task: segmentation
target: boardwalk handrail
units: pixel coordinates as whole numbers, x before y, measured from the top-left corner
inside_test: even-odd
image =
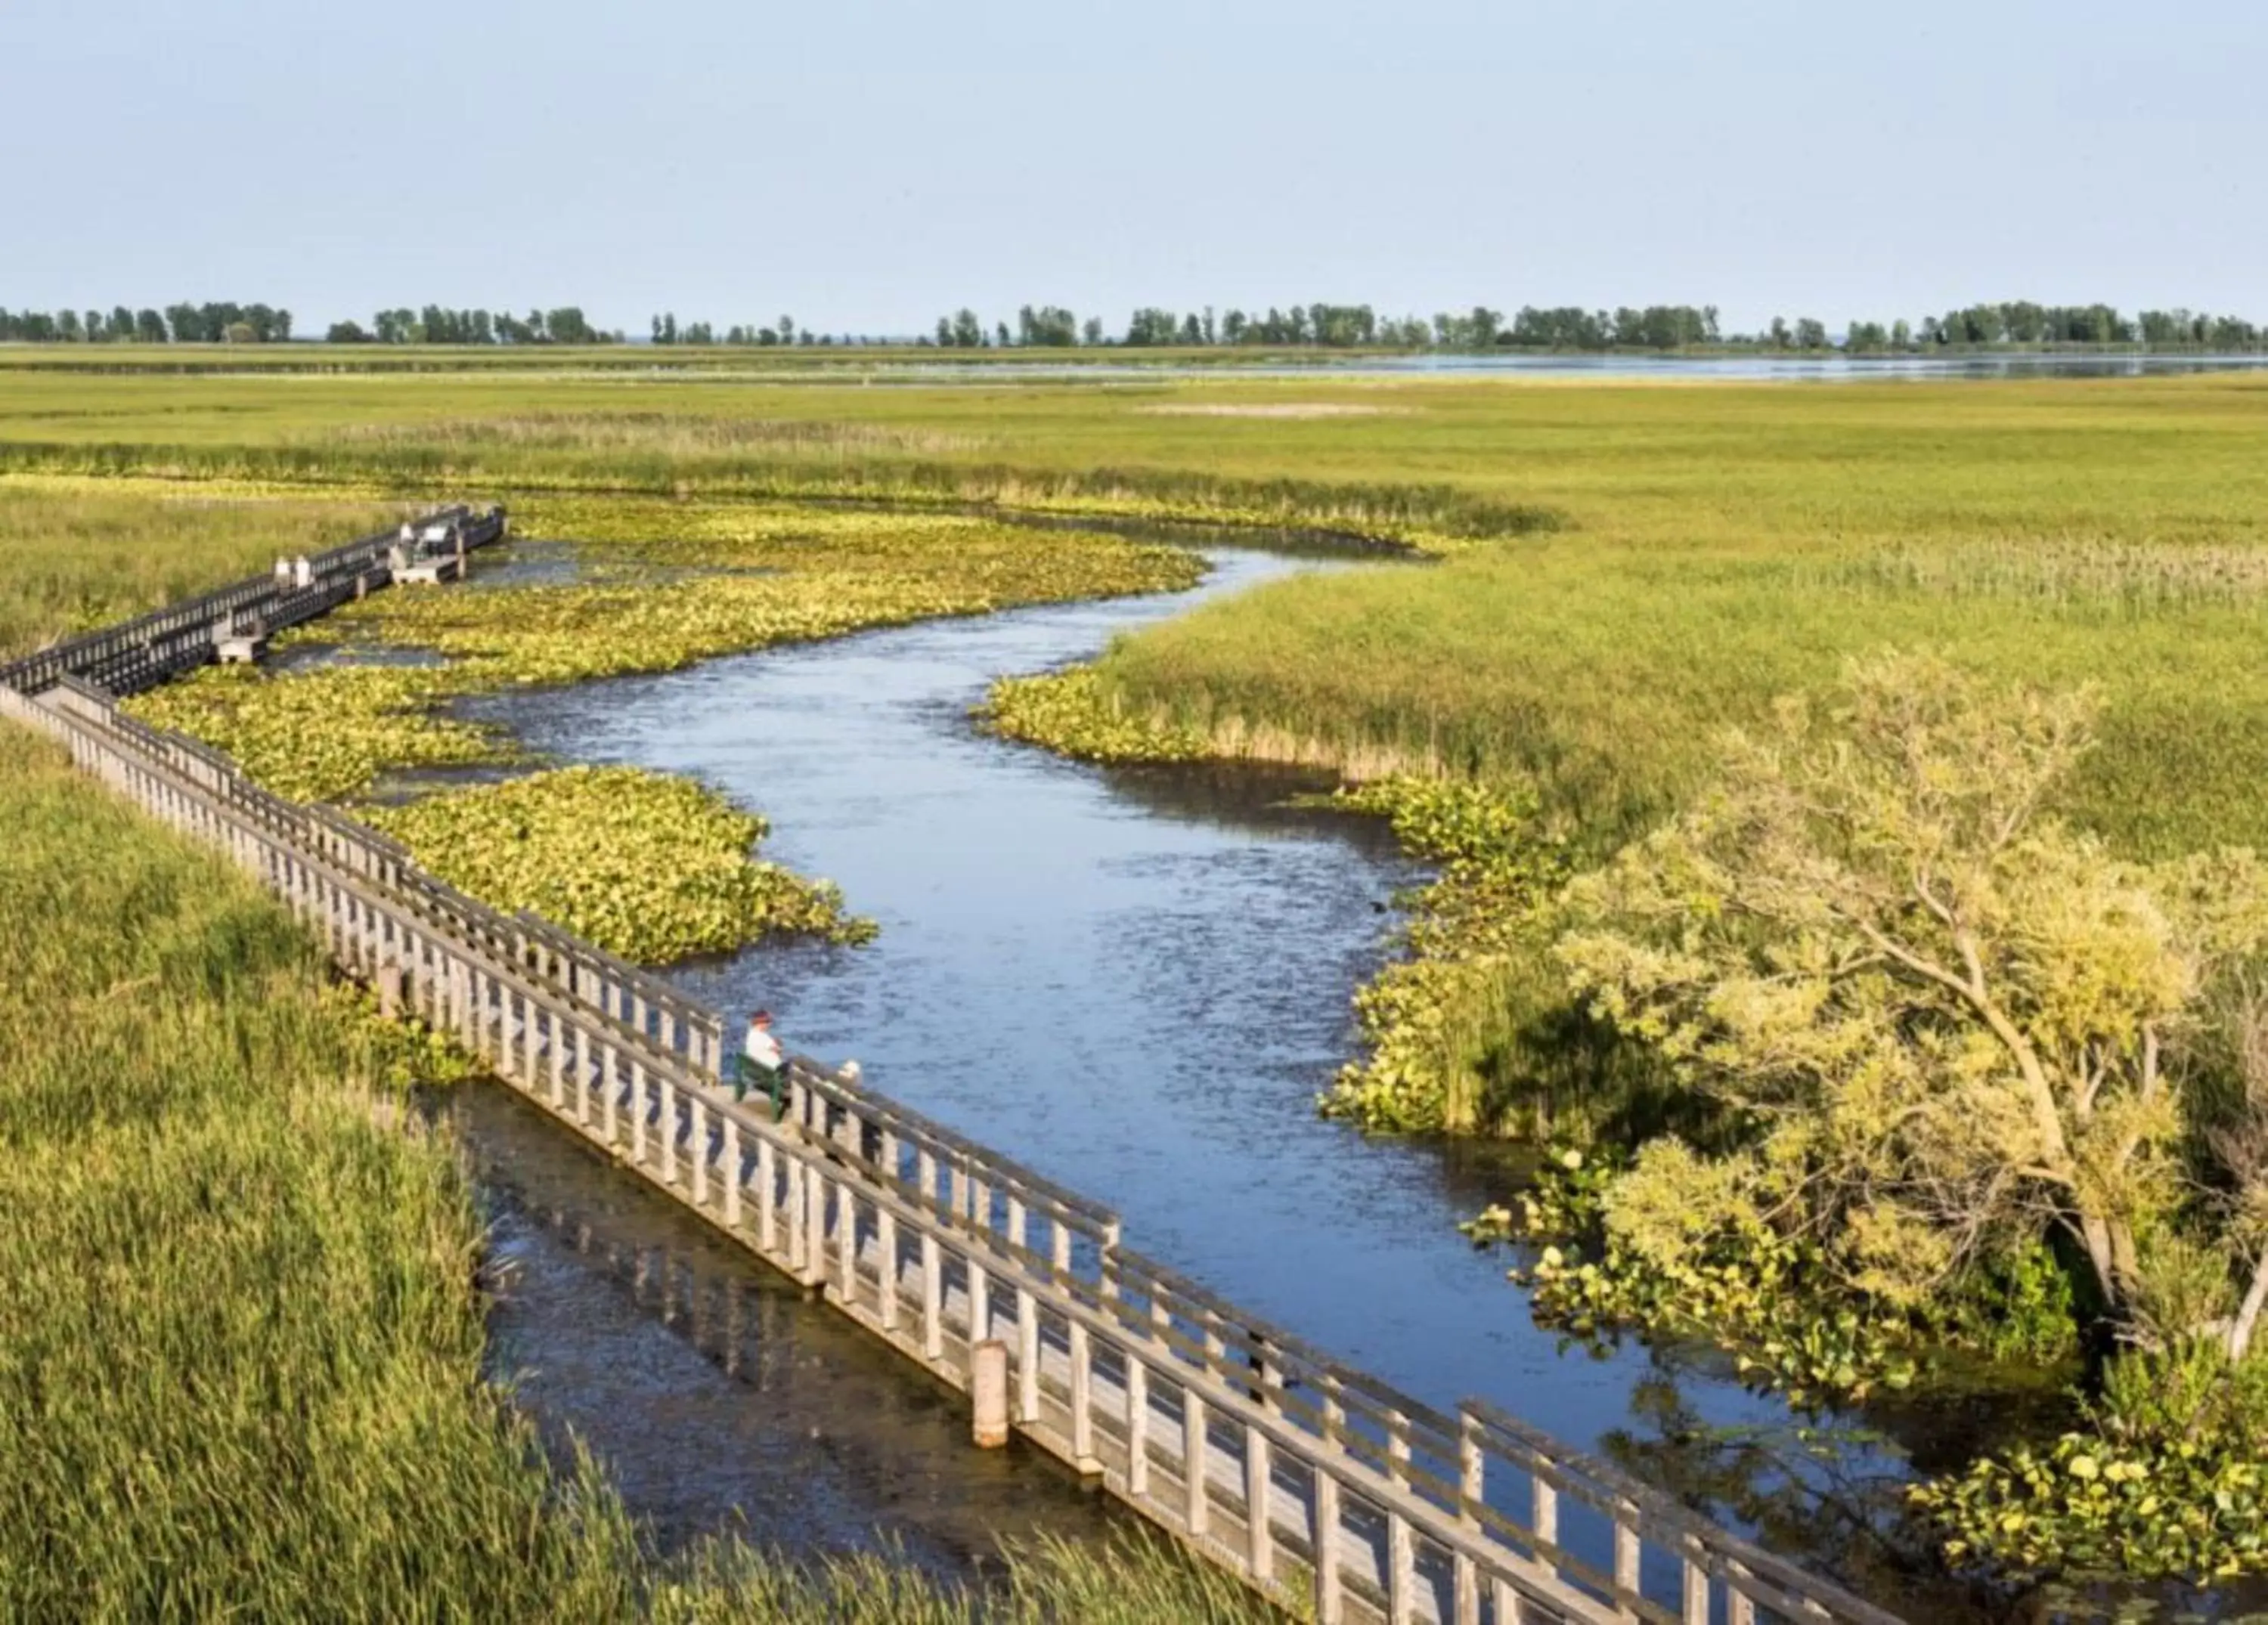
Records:
[[[1347,1365],[1124,1244],[1117,1214],[805,1057],[792,1058],[778,1120],[767,1101],[738,1102],[720,1081],[722,1019],[648,974],[532,915],[505,916],[428,875],[401,845],[334,812],[299,806],[252,784],[221,753],[128,717],[98,684],[67,673],[34,696],[0,683],[0,713],[61,739],[79,765],[173,826],[223,848],[318,930],[338,963],[377,989],[382,1009],[416,1014],[484,1060],[508,1085],[955,1388],[968,1388],[980,1342],[1011,1348],[1013,1421],[1028,1438],[1269,1595],[1310,1599],[1319,1620],[1434,1620],[1485,1625],[1558,1620],[1726,1625],[1804,1618],[1892,1625],[1896,1617],[1710,1522],[1626,1474],[1476,1400],[1444,1412]]]
[[[68,675],[96,681],[114,694],[132,694],[212,658],[215,626],[256,619],[267,632],[298,624],[391,580],[387,560],[398,534],[391,530],[306,556],[305,580],[295,572],[252,577],[106,628],[89,631],[0,665],[0,686],[36,694]],[[417,526],[447,526],[467,548],[487,545],[503,535],[506,516],[499,506],[480,515],[459,504],[412,522]]]

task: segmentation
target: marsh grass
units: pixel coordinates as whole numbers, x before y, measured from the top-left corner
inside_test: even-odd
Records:
[[[227,496],[190,489],[116,489],[92,482],[0,479],[0,660],[18,655],[60,636],[116,621],[231,578],[265,570],[278,555],[303,553],[382,529],[398,517],[402,504],[301,494],[287,496]]]
[[[474,1276],[479,1228],[453,1159],[444,1149],[375,1123],[367,1085],[379,1068],[371,1047],[327,1004],[313,946],[276,908],[212,860],[191,854],[77,781],[57,752],[1,728],[0,973],[11,992],[0,1021],[0,1600],[9,1617],[303,1617],[347,1607],[367,1617],[602,1615],[627,1604],[635,1548],[604,1486],[586,1478],[554,1485],[532,1434],[480,1379],[481,1317]]]
[[[982,437],[895,428],[885,424],[828,423],[793,419],[710,418],[653,411],[534,413],[519,415],[353,426],[339,433],[342,443],[384,447],[517,448],[549,451],[627,450],[678,457],[755,450],[824,458],[880,451],[932,454],[974,451],[983,444]]]
[[[681,1561],[657,1562],[595,1463],[555,1475],[531,1426],[482,1374],[481,1226],[459,1156],[374,1087],[399,1062],[397,1032],[358,1016],[328,983],[312,940],[247,881],[113,803],[47,744],[0,724],[0,976],[11,996],[0,1008],[0,1618],[298,1618],[931,1621],[1252,1621],[1270,1616],[1227,1579],[1138,1536],[1101,1551],[1049,1546],[1009,1555],[1001,1585],[969,1590],[873,1556],[803,1563],[718,1540]]]

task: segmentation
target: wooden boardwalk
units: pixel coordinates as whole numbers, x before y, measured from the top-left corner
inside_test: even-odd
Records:
[[[721,1081],[723,1021],[661,982],[531,916],[505,917],[426,875],[397,844],[339,815],[281,800],[249,783],[217,752],[135,722],[65,660],[0,671],[0,713],[57,737],[81,767],[168,824],[221,849],[284,900],[387,1007],[451,1034],[556,1122],[806,1287],[939,1381],[968,1391],[978,1344],[1005,1345],[1013,1427],[1125,1504],[1267,1594],[1331,1621],[1644,1621],[1719,1625],[1802,1617],[1889,1625],[1895,1617],[1712,1525],[1633,1479],[1481,1402],[1442,1412],[1346,1366],[1129,1247],[1116,1214],[842,1076],[796,1057],[779,1119],[763,1099],[737,1104]],[[114,670],[132,639],[88,638],[89,670]]]

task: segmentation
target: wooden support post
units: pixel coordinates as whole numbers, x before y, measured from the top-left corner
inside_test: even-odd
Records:
[[[775,1146],[768,1137],[758,1140],[756,1185],[759,1248],[769,1258],[777,1259],[778,1248],[775,1196],[777,1176]]]
[[[381,1018],[391,1020],[399,1015],[403,1000],[403,972],[400,964],[388,961],[379,966],[376,974],[376,989]]]
[[[921,1238],[923,1268],[923,1357],[933,1363],[940,1361],[943,1354],[943,1321],[942,1303],[943,1278],[941,1250],[934,1234],[925,1231]]]
[[[614,1044],[602,1042],[600,1058],[602,1088],[603,1143],[610,1154],[617,1145],[621,1083],[619,1053]]]
[[[1756,1625],[1756,1607],[1755,1601],[1740,1585],[1740,1582],[1749,1577],[1749,1570],[1737,1561],[1728,1560],[1726,1564],[1727,1609],[1727,1625]]]
[[[1264,1585],[1271,1580],[1274,1570],[1271,1519],[1271,1442],[1256,1426],[1248,1423],[1245,1429],[1245,1489],[1248,1565],[1253,1579]]]
[[[878,1206],[879,1305],[880,1322],[884,1332],[894,1332],[899,1324],[901,1303],[899,1239],[895,1215],[885,1206]]]
[[[1010,1433],[1007,1386],[1008,1352],[1005,1343],[993,1340],[977,1342],[972,1351],[971,1379],[974,1442],[981,1448],[1002,1448],[1007,1444]]]
[[[691,1165],[692,1198],[696,1210],[705,1210],[708,1201],[709,1136],[706,1105],[702,1096],[696,1092],[689,1094],[689,1137],[688,1154]]]
[[[1094,1452],[1093,1367],[1091,1335],[1084,1321],[1073,1317],[1069,1321],[1067,1329],[1070,1367],[1071,1437],[1073,1467],[1085,1477],[1099,1474],[1102,1467]]]
[[[1711,1625],[1711,1582],[1705,1557],[1698,1544],[1688,1539],[1683,1556],[1682,1612],[1683,1625]]]
[[[1147,1363],[1130,1348],[1126,1354],[1125,1413],[1128,1458],[1127,1480],[1129,1496],[1138,1504],[1147,1496],[1149,1483],[1148,1428],[1150,1406]]]
[[[1017,1363],[1018,1396],[1017,1421],[1027,1429],[1037,1424],[1040,1413],[1040,1330],[1037,1298],[1027,1285],[1020,1285],[1018,1294],[1018,1353]]]
[[[633,1057],[630,1063],[630,1103],[633,1160],[642,1167],[645,1162],[648,1113],[644,1071],[641,1062]]]
[[[805,1169],[805,1195],[806,1204],[805,1262],[802,1279],[808,1288],[823,1288],[827,1268],[825,1251],[827,1200],[827,1179],[820,1165],[814,1163]]]
[[[1399,1513],[1388,1512],[1388,1618],[1390,1625],[1402,1625],[1415,1619],[1415,1560],[1414,1543],[1410,1525]]]
[[[842,1302],[850,1306],[858,1302],[858,1277],[857,1261],[858,1224],[856,1193],[852,1183],[847,1179],[836,1183],[836,1193],[837,1238],[837,1269]]]
[[[799,1280],[808,1281],[806,1267],[806,1223],[807,1205],[804,1198],[805,1169],[799,1160],[792,1158],[787,1161],[785,1200],[788,1220],[787,1250],[789,1266]]]
[[[1557,1488],[1546,1479],[1537,1463],[1530,1466],[1532,1495],[1530,1528],[1539,1542],[1556,1548],[1558,1541],[1558,1511]],[[1539,1550],[1536,1556],[1546,1570],[1556,1574],[1559,1565],[1557,1558]]]
[[[1642,1545],[1637,1526],[1638,1507],[1624,1500],[1616,1504],[1614,1542],[1616,1585],[1625,1596],[1616,1598],[1616,1612],[1626,1618],[1638,1617],[1630,1599],[1639,1592]]]
[[[968,1307],[967,1338],[972,1343],[987,1339],[990,1335],[990,1274],[972,1250],[966,1261],[968,1282]]]
[[[1204,1406],[1194,1381],[1183,1381],[1183,1433],[1184,1519],[1186,1534],[1194,1540],[1203,1538],[1208,1531],[1210,1505],[1207,1482],[1209,1450]]]
[[[1480,1528],[1479,1510],[1484,1505],[1485,1460],[1476,1421],[1461,1411],[1459,1418],[1460,1523],[1476,1533]],[[1480,1576],[1473,1559],[1460,1549],[1453,1558],[1454,1600],[1456,1625],[1481,1625]]]
[[[1339,1557],[1341,1523],[1339,1484],[1336,1477],[1318,1465],[1314,1471],[1313,1488],[1313,1565],[1314,1610],[1317,1625],[1342,1625],[1344,1618],[1343,1579]],[[1497,1625],[1512,1625],[1500,1609]]]
[[[565,1025],[559,1012],[555,1010],[547,1013],[547,1046],[549,1050],[553,1106],[563,1113],[566,1108],[568,1097],[566,1085],[568,1060],[568,1046],[565,1040]]]
[[[724,1118],[721,1132],[723,1154],[725,1223],[737,1236],[742,1223],[742,1163],[739,1126],[736,1120],[728,1115]]]

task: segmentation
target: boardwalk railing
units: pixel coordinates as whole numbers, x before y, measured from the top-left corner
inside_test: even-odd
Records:
[[[304,622],[392,581],[389,556],[399,533],[387,532],[299,559],[281,561],[270,576],[252,577],[127,621],[71,638],[0,666],[0,685],[33,693],[72,674],[122,695],[135,694],[215,658],[217,640],[254,625],[267,634]],[[506,520],[501,507],[479,514],[460,504],[414,521],[419,535],[435,528],[447,533],[460,551],[482,547],[502,538]]]
[[[1895,1617],[1719,1528],[1616,1469],[1478,1401],[1443,1412],[1351,1369],[1126,1246],[1117,1214],[804,1056],[791,1061],[783,1100],[737,1100],[720,1077],[723,1021],[651,977],[539,920],[502,915],[425,874],[400,846],[336,814],[283,801],[249,783],[216,752],[123,716],[102,688],[69,675],[30,693],[0,686],[0,713],[59,739],[80,767],[168,824],[217,847],[275,892],[320,935],[341,967],[375,987],[381,1006],[453,1035],[535,1107],[889,1343],[938,1381],[968,1391],[981,1343],[1005,1345],[1012,1422],[1027,1439],[1268,1595],[1311,1607],[1320,1621],[1437,1621],[1480,1625],[1568,1620],[1721,1625],[1802,1618],[1891,1625]]]

